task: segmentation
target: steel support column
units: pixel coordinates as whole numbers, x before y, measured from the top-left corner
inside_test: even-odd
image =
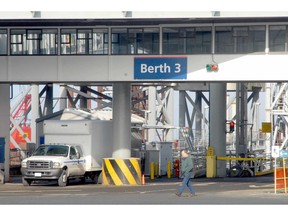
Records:
[[[195,104],[197,108],[196,107],[195,118],[195,139],[197,140],[201,140],[202,136],[202,122],[203,114],[200,112],[199,111],[202,111],[202,95],[200,91],[196,91],[195,100]],[[198,110],[198,113],[197,111]]]
[[[167,115],[169,118],[170,119],[166,119],[170,125],[174,125],[174,92],[173,88],[171,88],[165,93],[168,94],[168,95],[166,99],[166,107]],[[174,130],[171,129],[167,131],[166,140],[167,141],[174,141]]]
[[[185,119],[186,107],[185,90],[179,90],[179,127],[182,128],[180,127],[185,127]],[[183,136],[180,132],[179,137],[181,141],[183,138]]]
[[[63,110],[67,108],[67,91],[65,87],[66,86],[60,85],[59,90],[60,94],[59,107],[60,110]]]
[[[210,147],[214,147],[214,152],[216,156],[226,156],[226,83],[210,83],[210,96],[209,123],[210,121],[209,128],[210,135],[209,140]],[[217,165],[216,176],[219,177],[226,177],[226,161],[217,161]]]
[[[272,124],[273,132],[274,130],[272,122],[272,108],[273,110],[272,104],[272,100],[271,95],[272,97],[271,88],[272,84],[270,83],[266,83],[265,86],[265,122],[270,122]],[[273,144],[273,140],[272,142],[274,132],[272,133],[271,131],[270,135],[270,139],[266,139],[265,144],[265,149],[266,155],[269,155],[271,152],[271,148]]]
[[[239,156],[246,156],[247,152],[247,123],[248,125],[247,118],[247,91],[246,84],[244,83],[237,83],[236,92],[236,106],[237,104],[236,111],[236,131],[235,129],[236,135],[236,155]]]
[[[40,114],[39,107],[39,87],[37,84],[33,84],[31,87],[31,142],[36,143],[37,146],[40,142],[41,141],[37,140],[37,130],[36,119],[39,118],[39,112]]]
[[[112,158],[127,158],[131,157],[131,96],[130,98],[131,87],[129,83],[113,83],[113,100],[112,104],[113,110],[113,149]]]
[[[10,101],[9,97],[10,93],[10,85],[8,84],[0,84],[0,99],[1,97],[0,108],[1,112],[0,113],[0,120],[1,118],[0,125],[0,137],[2,137],[5,139],[4,156],[4,181],[7,182],[9,181],[10,173],[10,123]]]
[[[157,92],[156,90],[156,86],[149,86],[148,89],[148,114],[147,118],[148,122],[148,125],[153,126],[157,125],[156,124],[156,104],[155,106],[156,100],[156,96]],[[156,129],[148,129],[148,137],[147,141],[150,142],[152,142],[156,140]]]
[[[88,101],[87,97],[81,96],[80,99],[80,108],[85,109],[89,108],[88,107]],[[80,91],[84,93],[85,94],[87,94],[88,91],[87,86],[80,86]]]
[[[53,112],[53,84],[47,84],[46,93],[45,101],[44,105],[43,114],[44,115],[52,114]]]

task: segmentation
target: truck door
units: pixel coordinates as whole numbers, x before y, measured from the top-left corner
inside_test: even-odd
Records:
[[[69,157],[71,161],[70,162],[71,164],[69,172],[72,177],[72,175],[74,176],[83,175],[85,173],[83,163],[83,156],[78,153],[75,148],[76,147],[71,147],[70,149],[70,153]]]
[[[84,155],[80,146],[75,146],[75,148],[79,158],[78,165],[78,167],[80,171],[80,175],[84,175],[86,171],[86,163]]]

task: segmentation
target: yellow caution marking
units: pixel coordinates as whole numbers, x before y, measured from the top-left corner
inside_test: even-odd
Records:
[[[126,178],[128,180],[129,184],[136,184],[135,178],[134,177],[127,166],[126,165],[124,161],[125,160],[116,159],[118,160],[115,160],[121,170],[123,174]]]
[[[105,163],[108,171],[111,177],[111,178],[115,184],[116,185],[123,185],[122,181],[121,180],[115,171],[109,160],[105,160]]]
[[[104,164],[103,162],[102,169],[102,180],[103,184],[108,184],[108,182],[106,174],[104,170]]]
[[[270,174],[274,173],[274,171],[272,168],[271,170],[263,171],[256,172],[256,174],[254,175],[258,176]]]
[[[141,178],[141,173],[140,166],[138,160],[134,159],[131,159],[130,161],[136,171],[139,178]]]

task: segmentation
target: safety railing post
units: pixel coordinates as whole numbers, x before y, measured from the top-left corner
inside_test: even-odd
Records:
[[[155,168],[154,162],[151,162],[150,165],[150,179],[154,179],[154,168],[155,170],[154,166]]]

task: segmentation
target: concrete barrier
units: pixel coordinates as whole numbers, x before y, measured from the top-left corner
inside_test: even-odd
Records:
[[[141,178],[140,159],[138,158],[116,159],[114,158],[104,158],[103,161],[103,167],[102,171],[103,185],[115,185],[119,186],[124,185],[141,185]]]

